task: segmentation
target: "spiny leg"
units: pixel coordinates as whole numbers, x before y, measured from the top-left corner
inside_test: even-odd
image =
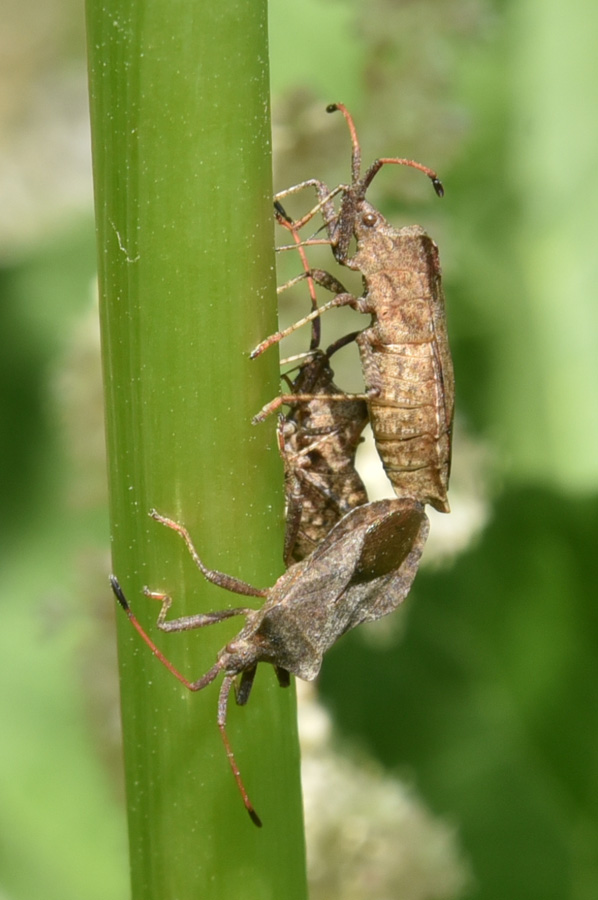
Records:
[[[277,294],[280,295],[286,290],[294,286],[305,279],[309,279],[336,294],[349,293],[339,280],[325,270],[316,268],[317,269],[310,269],[293,278],[281,285],[277,289]],[[289,246],[288,248],[277,248],[280,249],[296,249],[296,247]],[[301,247],[305,246],[304,242]]]
[[[279,395],[263,407],[252,419],[252,424],[257,424],[262,422],[282,405],[291,405],[310,402],[314,400],[318,400],[336,402],[344,402],[354,400],[370,400],[370,394],[341,393],[335,394],[291,394]]]
[[[298,230],[305,226],[318,212],[322,212],[327,230],[332,226],[337,215],[332,202],[337,195],[346,189],[346,185],[339,184],[331,192],[324,182],[317,179],[309,179],[275,194],[275,207],[281,208],[280,200],[311,186],[315,188],[318,201],[314,207],[294,223]]]
[[[286,448],[287,438],[285,431],[285,417],[280,415],[277,427],[277,440],[279,452],[284,464],[285,476],[285,493],[286,497],[285,512],[285,530],[283,552],[283,560],[287,568],[294,562],[292,552],[299,536],[303,512],[303,499],[299,481],[296,475],[295,466],[288,465],[289,454]]]
[[[148,587],[144,587],[143,592],[147,598],[158,600],[162,604],[157,621],[157,627],[166,633],[190,630],[207,626],[238,615],[248,615],[255,611],[249,608],[240,608],[226,609],[209,613],[181,617],[166,622],[166,615],[172,604],[172,598],[166,593],[155,591],[151,591]]]
[[[298,232],[298,226],[288,215],[280,203],[276,201],[274,205],[277,221],[292,234],[303,265],[304,271],[301,275],[292,279],[277,289],[277,293],[281,293],[305,278],[308,282],[309,291],[311,300],[312,314],[317,313],[318,305],[315,289],[315,282],[337,295],[349,293],[345,287],[333,276],[325,270],[317,269],[310,269],[306,254]],[[328,360],[336,351],[354,340],[359,332],[354,332],[339,339],[329,347],[325,354]],[[318,350],[320,343],[320,321],[319,317],[312,319],[312,336],[310,344],[310,353]],[[272,409],[278,408],[279,404]],[[262,421],[258,417],[257,421]]]
[[[339,294],[325,304],[287,328],[271,335],[255,347],[250,356],[251,359],[256,358],[268,348],[304,325],[310,322],[330,309],[348,305],[355,303],[355,297],[351,294]]]
[[[214,680],[222,669],[222,662],[218,662],[201,678],[193,682],[189,681],[164,655],[151,639],[130,608],[117,578],[111,574],[110,583],[117,600],[133,626],[158,659],[175,678],[191,691],[200,691]]]
[[[317,298],[313,278],[311,277],[309,264],[297,228],[289,217],[280,203],[277,200],[274,204],[276,217],[280,225],[290,231],[292,235],[304,269],[304,277],[308,282],[308,287],[310,295],[312,312],[318,308]],[[316,350],[320,345],[321,328],[319,317],[312,322],[312,335],[310,345],[310,350]]]
[[[218,571],[209,569],[204,565],[195,548],[187,529],[182,525],[160,514],[154,508],[149,514],[153,519],[178,533],[184,541],[195,563],[207,580],[229,591],[247,596],[266,597],[269,591],[262,589],[258,589],[234,577]]]
[[[223,669],[225,664],[220,660],[201,678],[194,682],[190,682],[164,655],[147,634],[131,610],[116,576],[110,575],[111,587],[119,603],[136,630],[158,659],[185,687],[194,692],[202,689],[212,682]],[[244,804],[252,820],[260,828],[262,823],[249,798],[240,774],[226,731],[226,712],[228,695],[235,679],[235,675],[226,675],[220,689],[218,705],[218,727],[225,747],[225,751]],[[253,677],[249,676],[247,680],[248,684],[246,690],[248,698]],[[213,616],[207,615],[207,619],[213,620]]]
[[[309,276],[304,272],[299,275],[294,277],[288,281],[281,285],[277,287],[277,295],[281,294],[288,289],[294,286],[303,281]],[[296,246],[289,245],[289,249],[296,249]]]
[[[352,394],[340,392],[332,395],[304,393],[283,394],[266,404],[252,419],[252,424],[258,424],[264,420],[283,405],[292,405],[297,403],[323,399],[327,401],[358,400],[369,400],[369,394]],[[340,349],[357,339],[361,332],[355,331],[339,338],[329,346],[324,355],[329,360],[332,355]],[[309,365],[310,356],[314,357],[313,350],[281,361],[281,365],[290,363],[299,360],[306,360]],[[332,276],[322,270],[315,270],[316,272],[329,276],[330,280],[336,282],[336,286],[344,291],[343,286]],[[290,384],[289,380],[286,375],[282,377]]]

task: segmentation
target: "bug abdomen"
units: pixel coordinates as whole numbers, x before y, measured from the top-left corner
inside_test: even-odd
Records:
[[[374,328],[368,328],[358,338],[367,392],[370,396],[369,405],[370,419],[378,453],[397,496],[414,498],[444,512],[449,512],[447,496],[451,446],[452,402],[448,406],[440,355],[435,340],[418,343],[392,344],[379,344]]]

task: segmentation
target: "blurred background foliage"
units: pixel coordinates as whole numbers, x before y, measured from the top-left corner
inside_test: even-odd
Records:
[[[271,56],[276,190],[315,175],[333,185],[349,177],[349,140],[341,117],[324,114],[326,103],[343,100],[355,116],[366,162],[380,155],[411,156],[439,170],[447,192],[441,203],[417,173],[384,170],[372,185],[371,198],[397,224],[418,222],[428,228],[440,246],[456,375],[458,409],[450,517],[434,516],[429,552],[406,609],[382,624],[348,635],[327,657],[319,688],[334,723],[336,755],[324,771],[345,776],[346,791],[330,777],[316,788],[325,801],[327,820],[313,797],[306,797],[314,897],[480,898],[484,900],[589,900],[598,894],[598,625],[595,608],[598,464],[598,305],[596,301],[596,180],[598,84],[595,42],[598,13],[590,0],[562,4],[537,0],[372,0],[368,4],[338,0],[271,1]],[[111,602],[105,580],[109,566],[94,278],[95,265],[82,7],[71,0],[3,4],[0,44],[0,283],[3,515],[0,521],[3,601],[0,635],[0,896],[16,900],[128,896]],[[389,843],[385,803],[400,790],[409,810]],[[349,350],[336,368],[339,383],[358,388],[359,372]],[[310,749],[318,744],[307,724],[306,791],[315,784]],[[281,315],[290,320],[307,298],[283,299]],[[341,316],[326,321],[325,335],[342,333]],[[422,852],[422,843],[437,847],[443,866]],[[292,259],[281,261],[281,280],[294,272]],[[372,473],[372,495],[386,490]],[[369,804],[352,789],[363,781]]]

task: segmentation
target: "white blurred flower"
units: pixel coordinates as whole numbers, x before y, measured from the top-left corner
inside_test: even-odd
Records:
[[[317,699],[314,687],[298,682],[300,731],[310,900],[398,900],[451,900],[460,896],[470,880],[469,871],[462,857],[454,828],[432,815],[409,787],[387,774],[372,761],[356,761],[333,746],[331,721]]]

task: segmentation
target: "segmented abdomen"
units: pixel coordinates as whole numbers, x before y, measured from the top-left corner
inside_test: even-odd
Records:
[[[447,496],[451,450],[452,410],[452,368],[443,357],[442,349],[434,338],[418,342],[391,344],[381,344],[373,326],[361,333],[358,339],[367,391],[370,395],[369,408],[371,424],[378,452],[397,496],[414,498],[443,512],[450,511]]]

